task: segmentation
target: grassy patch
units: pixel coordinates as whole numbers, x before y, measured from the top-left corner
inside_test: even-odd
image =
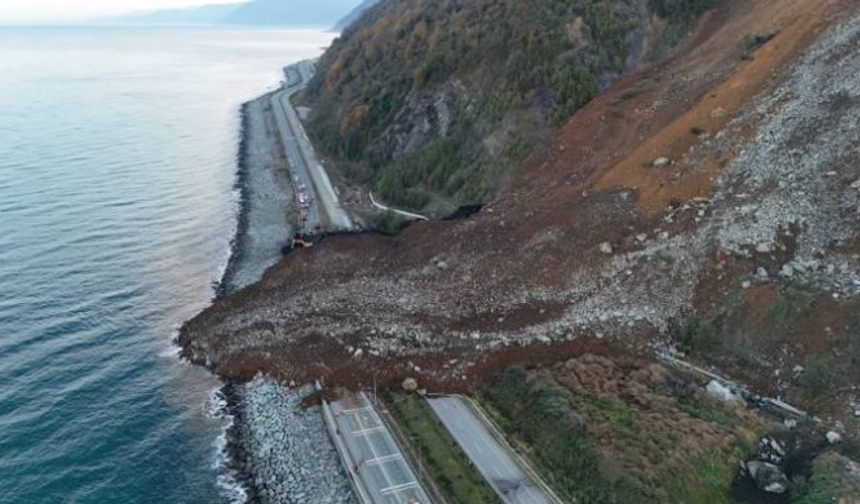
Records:
[[[736,470],[736,464],[730,461],[718,451],[709,451],[699,457],[684,471],[679,472],[663,473],[655,482],[654,486],[665,490],[665,496],[660,498],[661,502],[669,504],[704,503],[713,504],[730,504],[734,502],[730,495],[730,485]]]
[[[731,503],[730,488],[739,462],[751,454],[764,425],[753,418],[700,398],[690,388],[691,383],[676,375],[664,382],[645,383],[637,372],[618,367],[611,371],[605,361],[584,358],[576,362],[538,371],[528,371],[516,368],[505,370],[480,400],[513,442],[526,450],[545,479],[566,501],[589,503],[703,503],[714,504]],[[597,376],[591,373],[604,373],[602,385],[585,385],[574,376]]]
[[[615,429],[630,429],[634,427],[635,422],[636,410],[632,407],[617,397],[592,394],[578,396],[577,401],[591,417],[601,419],[606,422]]]
[[[692,396],[683,396],[678,399],[678,409],[686,413],[695,418],[726,427],[732,427],[736,425],[737,419],[732,415],[719,406],[707,401],[699,400]]]
[[[680,349],[688,353],[710,352],[719,348],[720,344],[720,336],[718,331],[710,321],[702,318],[694,317],[682,319],[670,319],[668,323],[669,327],[669,332]]]
[[[389,393],[385,397],[386,402],[398,423],[406,432],[414,446],[419,450],[421,461],[433,479],[452,502],[465,503],[496,503],[500,501],[492,489],[472,465],[468,458],[435,415],[427,403],[419,397],[412,395]]]
[[[495,415],[504,417],[501,427],[510,435],[531,447],[530,451],[537,466],[541,469],[542,475],[561,495],[572,502],[605,503],[614,502],[612,487],[602,477],[599,470],[601,460],[586,429],[573,418],[566,406],[566,389],[529,381],[524,371],[516,368],[508,368],[482,400],[488,404]]]
[[[790,504],[831,504],[837,502],[837,494],[833,487],[829,477],[826,473],[815,471],[810,478],[799,477],[792,481]]]
[[[405,220],[391,210],[387,210],[375,218],[375,227],[381,232],[390,235],[397,235],[405,225]]]
[[[743,323],[754,316],[744,298],[742,289],[734,289],[727,293],[723,300],[708,313],[689,317],[669,320],[669,332],[680,349],[698,358],[710,361],[723,357],[744,365],[748,368],[754,368],[756,364],[754,357],[757,352],[767,352],[770,346],[786,341],[796,323],[811,306],[816,296],[816,291],[805,285],[795,283],[782,288],[764,309],[764,317],[754,323]]]

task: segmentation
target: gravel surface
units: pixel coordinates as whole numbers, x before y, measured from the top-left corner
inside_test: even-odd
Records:
[[[291,179],[270,113],[266,110],[270,106],[268,95],[250,102],[243,107],[243,135],[239,158],[239,172],[237,186],[241,194],[238,229],[233,245],[233,252],[221,288],[221,294],[232,293],[258,280],[264,271],[276,263],[282,256],[282,248],[289,244],[293,236],[296,213],[295,194]]]
[[[250,474],[256,501],[266,504],[297,503],[355,503],[348,480],[325,426],[321,408],[317,406],[306,409],[301,408],[301,399],[314,391],[311,387],[288,389],[272,379],[259,378],[235,388],[233,396],[241,410],[239,422],[233,434],[245,449],[244,473]]]

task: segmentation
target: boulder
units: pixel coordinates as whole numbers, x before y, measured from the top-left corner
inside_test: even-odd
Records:
[[[607,242],[604,242],[600,244],[599,248],[602,253],[610,255],[613,254],[614,249],[611,243]]]
[[[706,392],[708,396],[719,401],[726,402],[742,403],[744,400],[732,392],[730,388],[722,384],[715,380],[711,380],[706,387]]]
[[[765,492],[776,494],[783,494],[787,492],[789,483],[786,475],[781,468],[773,464],[756,460],[746,462],[746,468],[758,488]]]
[[[405,379],[402,383],[402,387],[404,391],[409,392],[414,392],[418,390],[418,383],[416,379],[410,377]]]
[[[830,431],[826,433],[826,438],[829,444],[834,445],[839,443],[842,441],[842,437],[838,432],[834,431]]]
[[[659,157],[654,160],[653,165],[655,167],[663,167],[667,166],[670,162],[670,159],[666,157]]]

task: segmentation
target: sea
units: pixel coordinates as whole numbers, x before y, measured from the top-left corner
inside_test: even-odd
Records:
[[[178,326],[212,302],[215,287],[226,266],[237,221],[236,156],[240,141],[240,104],[280,84],[284,65],[319,55],[335,35],[324,31],[235,28],[52,27],[0,29],[0,504],[75,503],[207,503],[240,502],[243,494],[224,467],[224,416],[217,378],[180,360],[174,341]]]

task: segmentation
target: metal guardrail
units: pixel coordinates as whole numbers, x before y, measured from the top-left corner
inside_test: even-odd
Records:
[[[748,403],[755,405],[769,405],[797,418],[820,423],[821,419],[807,412],[793,406],[779,399],[758,395],[753,393],[746,387],[734,381],[719,375],[711,371],[704,369],[689,362],[678,359],[670,355],[665,354],[661,354],[657,357],[664,362],[677,368],[682,368],[688,371],[705,377],[715,381],[728,388],[733,392],[739,395]]]
[[[358,477],[352,470],[348,463],[349,455],[346,447],[338,434],[338,428],[331,412],[328,401],[323,400],[322,404],[324,419],[340,457],[344,469],[347,473],[349,477],[350,483],[356,496],[362,504],[374,504],[373,500],[369,497],[363,488],[363,486]]]
[[[373,206],[381,210],[385,211],[389,211],[407,218],[424,221],[428,221],[431,220],[427,217],[419,214],[396,209],[386,206],[378,202],[374,197],[372,193],[369,193],[370,200]]]
[[[469,397],[458,395],[459,398],[475,413],[477,417],[488,429],[491,434],[499,443],[517,462],[525,472],[555,504],[565,504],[565,501],[558,496],[555,492],[540,476],[529,459],[520,453],[511,446],[503,432],[478,404]]]

